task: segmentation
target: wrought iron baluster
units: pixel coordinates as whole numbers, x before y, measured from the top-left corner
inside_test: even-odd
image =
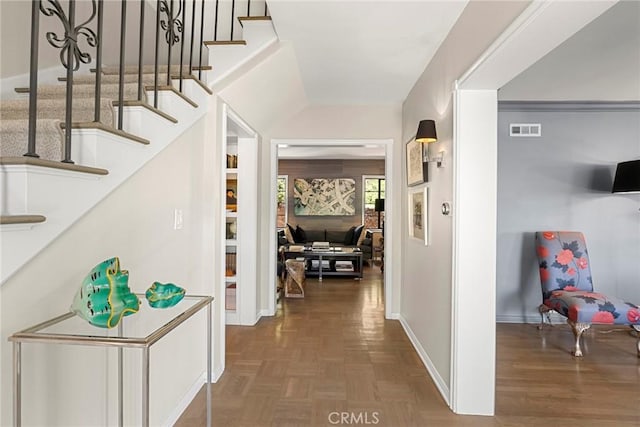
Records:
[[[67,49],[67,60],[66,86],[65,117],[65,128],[64,157],[62,161],[64,163],[75,163],[70,159],[71,149],[71,135],[72,113],[73,91],[73,74],[74,70],[70,65],[72,61],[73,53],[72,49]],[[69,0],[68,18],[69,28],[75,28],[75,0]]]
[[[56,16],[62,24],[64,29],[64,36],[60,37],[52,31],[46,33],[46,38],[50,45],[60,50],[60,58],[62,65],[67,69],[66,82],[65,134],[64,150],[62,162],[73,163],[71,159],[71,135],[72,113],[73,81],[73,72],[79,69],[81,63],[88,64],[91,60],[90,54],[81,50],[78,44],[79,38],[84,37],[89,47],[96,47],[98,43],[97,35],[86,25],[96,17],[96,0],[91,0],[92,12],[87,20],[76,26],[75,21],[75,0],[69,0],[68,17],[58,0],[48,0],[48,5],[44,7],[43,2],[39,2],[39,9],[47,17]],[[37,90],[36,86],[33,90]]]
[[[199,79],[201,79],[202,73],[202,53],[204,37],[204,18],[205,6],[205,2],[206,1],[202,0],[201,13],[200,37],[199,54],[199,71],[198,75]],[[216,4],[217,4],[217,0],[216,0]]]
[[[247,17],[251,16],[250,10],[251,0],[247,0]]]
[[[195,0],[192,0],[191,17],[191,33],[190,42],[189,65],[189,73],[191,74],[193,71],[193,53],[194,43],[195,21]]]
[[[124,76],[126,37],[126,0],[121,0],[121,22],[120,53],[119,76],[118,99],[118,129],[122,131],[123,125],[123,118],[124,86]]]
[[[265,0],[264,15],[265,17],[268,16],[268,6],[266,1]]]
[[[214,30],[214,41],[217,41],[218,23],[218,16],[219,4],[219,0],[216,0],[215,5],[215,11]]]
[[[168,10],[166,10],[168,17],[167,24],[167,28],[162,27],[165,31],[165,35],[167,43],[168,49],[167,70],[167,74],[166,85],[169,86],[171,85],[171,61],[173,41],[172,33],[173,31],[173,27],[172,23],[173,13],[174,0],[170,0],[170,6]]]
[[[104,0],[98,0],[98,10],[97,39],[98,37],[96,52],[96,72],[95,93],[94,116],[94,122],[100,122],[101,116],[100,100],[101,96],[102,55],[103,39],[103,24]]]
[[[36,151],[36,132],[37,110],[37,95],[38,73],[38,58],[39,36],[39,16],[41,4],[41,0],[34,0],[32,4],[31,23],[31,31],[30,70],[29,114],[28,133],[28,144],[27,151],[23,156],[34,157],[39,157]]]
[[[169,5],[166,0],[161,0],[160,4],[161,6],[161,11],[167,15],[167,21],[161,21],[161,26],[165,33],[165,39],[168,45],[167,84],[169,87],[171,84],[171,64],[172,48],[181,38],[180,34],[183,32],[183,23],[180,17],[182,10],[182,1],[179,0],[178,4],[179,10],[174,15],[174,0],[171,0]]]
[[[180,60],[179,83],[179,89],[182,93],[183,85],[183,80],[184,48],[184,27],[183,32],[181,39],[180,54]],[[181,11],[183,15],[182,18],[182,22],[185,22],[186,15],[185,10],[186,10],[185,5],[185,0],[182,0]]]
[[[161,4],[160,0],[157,0],[156,5],[156,28],[155,49],[154,72],[154,108],[158,108],[158,72],[159,50],[159,43],[160,21],[160,12]]]
[[[137,92],[138,101],[142,101],[143,91],[143,59],[144,37],[144,28],[145,6],[146,0],[140,0],[140,19],[139,46],[138,69],[138,94]]]
[[[46,17],[56,16],[61,22],[64,28],[64,36],[61,37],[51,31],[46,33],[46,38],[50,45],[61,50],[59,55],[62,65],[66,68],[72,67],[73,71],[77,71],[81,63],[88,64],[91,60],[91,56],[88,52],[83,52],[77,44],[82,35],[85,39],[87,44],[91,47],[96,47],[98,41],[95,33],[86,25],[96,17],[96,0],[91,0],[92,6],[92,12],[89,18],[78,26],[72,25],[67,17],[58,0],[47,0],[50,5],[44,6],[40,1],[40,10]],[[70,60],[67,54],[70,50],[72,54]],[[69,0],[75,2],[76,0]]]
[[[233,41],[234,39],[234,25],[235,5],[235,0],[232,0],[231,19],[230,36],[230,40]]]

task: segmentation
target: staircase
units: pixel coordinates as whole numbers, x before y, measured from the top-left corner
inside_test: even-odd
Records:
[[[212,0],[195,3],[162,0],[159,14],[169,26],[180,20],[184,23],[181,36],[192,40],[191,60],[184,60],[184,54],[168,63],[158,64],[157,48],[154,64],[141,53],[137,64],[129,64],[120,56],[121,65],[91,64],[98,69],[91,73],[71,73],[61,66],[58,84],[39,84],[34,94],[30,86],[16,88],[15,99],[3,99],[0,103],[0,185],[2,189],[0,227],[0,286],[23,266],[91,209],[205,115],[213,99],[213,90],[277,40],[269,16],[241,17],[238,11],[266,10],[266,6],[249,2],[231,11],[230,20],[230,34],[222,41],[215,31],[208,31],[213,40],[197,39],[198,30],[205,36],[209,27],[223,28],[216,13],[213,23],[202,18],[202,26],[190,29],[191,13],[197,18],[201,7],[220,12],[224,6]],[[168,60],[177,47],[164,42]],[[144,37],[152,39],[161,31],[154,27]],[[34,123],[35,137],[30,136],[30,117]],[[35,98],[37,107],[30,115],[30,108]],[[139,6],[148,5],[156,2],[141,1]],[[31,138],[36,139],[33,148],[28,144]],[[158,9],[146,13],[155,17]],[[181,15],[174,13],[179,4]],[[91,0],[99,7],[102,1]],[[201,45],[205,54],[198,55]]]

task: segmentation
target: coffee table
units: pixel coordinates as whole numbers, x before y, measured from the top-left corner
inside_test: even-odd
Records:
[[[283,252],[284,259],[291,259],[304,258],[306,267],[305,274],[306,277],[318,277],[318,281],[322,281],[324,276],[354,277],[357,281],[363,278],[363,261],[362,252],[356,248],[331,246],[327,249],[314,249],[308,246],[298,246],[291,248],[286,248]],[[336,261],[351,261],[354,266],[353,270],[336,270]],[[317,270],[310,268],[313,260],[317,260],[319,265]],[[329,261],[329,268],[323,267],[323,261]]]

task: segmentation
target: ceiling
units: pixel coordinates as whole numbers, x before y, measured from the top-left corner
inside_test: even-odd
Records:
[[[405,100],[409,92],[466,6],[467,0],[429,1],[390,1],[350,0],[299,1],[273,0],[268,4],[279,39],[293,43],[308,101],[315,104],[346,104],[355,105],[378,104],[400,104]]]
[[[294,46],[309,103],[330,105],[402,103],[464,8],[467,1],[334,1],[271,0],[270,8],[276,30],[281,40],[289,40]],[[499,92],[500,100],[609,101],[640,100],[640,1],[621,1],[503,87]],[[364,150],[352,147],[339,150],[332,148],[323,154],[322,148],[308,147],[279,148],[279,155],[289,158],[335,158],[341,154],[345,158],[384,157],[384,147]]]

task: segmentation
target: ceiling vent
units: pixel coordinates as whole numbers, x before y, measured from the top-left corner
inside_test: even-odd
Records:
[[[510,136],[515,137],[541,137],[541,123],[530,123],[528,124],[510,124]]]

